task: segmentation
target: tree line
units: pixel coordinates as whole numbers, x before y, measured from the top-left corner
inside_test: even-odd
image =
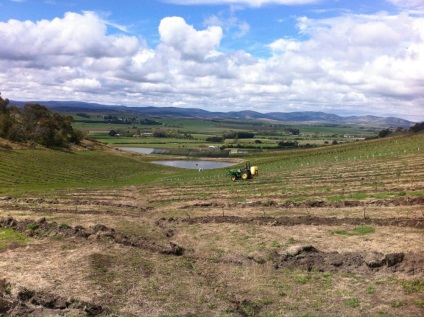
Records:
[[[420,122],[422,123],[417,123],[408,130],[401,127],[399,127],[395,129],[391,128],[387,128],[382,130],[378,133],[378,138],[382,138],[396,134],[400,134],[409,132],[412,133],[418,133],[424,131],[424,122]]]
[[[48,147],[65,147],[71,144],[79,144],[83,138],[83,132],[72,128],[73,118],[70,116],[64,116],[58,113],[54,112],[39,104],[27,103],[21,108],[9,105],[9,100],[2,98],[0,93],[0,137],[15,142],[27,142],[39,144]]]

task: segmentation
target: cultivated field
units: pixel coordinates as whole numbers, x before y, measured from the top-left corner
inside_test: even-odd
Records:
[[[159,157],[125,153],[87,145],[84,151],[62,152],[38,149],[12,149],[5,145],[0,150],[1,167],[0,172],[0,265],[0,315],[174,315],[259,316],[424,316],[424,134],[418,134],[304,150],[269,152],[248,157],[252,164],[259,166],[259,176],[250,180],[232,182],[225,176],[226,168],[201,172],[165,167],[149,163]]]

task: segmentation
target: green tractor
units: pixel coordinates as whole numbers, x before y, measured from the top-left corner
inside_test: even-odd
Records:
[[[258,176],[258,167],[256,166],[251,166],[250,162],[246,162],[245,166],[239,169],[233,169],[229,170],[226,174],[226,176],[230,176],[232,181],[235,181],[240,179],[245,180],[253,178],[254,176]]]

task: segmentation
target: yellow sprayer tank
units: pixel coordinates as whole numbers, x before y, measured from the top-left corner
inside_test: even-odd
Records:
[[[253,175],[256,176],[258,175],[258,167],[256,166],[251,166],[250,170],[252,175],[253,177]]]

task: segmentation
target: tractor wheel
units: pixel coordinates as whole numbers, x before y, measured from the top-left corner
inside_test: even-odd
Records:
[[[234,175],[232,175],[231,178],[232,181],[236,181],[237,177]]]
[[[247,180],[249,177],[248,173],[247,172],[243,172],[241,175],[241,177],[243,180]]]

